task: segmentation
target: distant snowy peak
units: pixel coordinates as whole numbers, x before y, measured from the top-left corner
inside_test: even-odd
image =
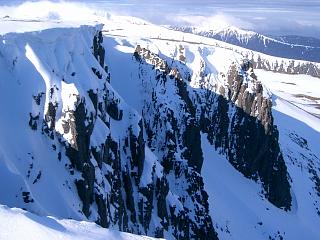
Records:
[[[313,38],[294,36],[271,37],[252,31],[243,30],[233,26],[229,26],[221,28],[210,28],[186,26],[170,26],[169,28],[179,31],[190,33],[218,40],[242,47],[274,56],[287,58],[299,60],[303,60],[316,62],[320,62],[320,40]]]
[[[256,32],[243,30],[239,28],[232,26],[225,26],[221,27],[217,26],[208,28],[209,27],[197,27],[189,26],[175,27],[176,26],[170,28],[172,28],[181,31],[197,34],[208,37],[211,37],[216,35],[220,35],[222,39],[226,39],[226,40],[232,36],[236,36],[238,40],[242,42],[248,42],[249,40],[250,39],[256,35],[258,34]]]

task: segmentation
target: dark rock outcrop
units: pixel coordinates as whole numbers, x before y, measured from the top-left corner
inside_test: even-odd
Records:
[[[274,125],[271,109],[272,105],[271,100],[263,96],[263,89],[261,84],[258,80],[248,77],[252,75],[252,67],[247,67],[239,69],[235,65],[231,65],[227,77],[227,88],[222,91],[226,95],[207,94],[205,107],[203,107],[200,119],[202,131],[208,134],[209,141],[214,145],[216,149],[220,149],[227,157],[232,165],[246,177],[256,181],[260,180],[263,185],[264,193],[267,199],[276,206],[290,211],[291,205],[290,185],[287,176],[287,169],[280,149],[278,140],[279,134],[277,129]],[[248,81],[252,81],[253,87],[249,92],[248,85]],[[211,108],[216,105],[215,109]]]
[[[320,78],[320,69],[319,64],[314,63],[310,62],[300,62],[296,60],[275,60],[275,62],[273,62],[267,59],[260,56],[259,54],[257,58],[255,58],[252,56],[251,60],[255,69],[261,69],[269,71],[278,72],[276,73],[295,74],[300,74],[309,75],[315,77]],[[248,57],[249,57],[249,54],[244,54]]]

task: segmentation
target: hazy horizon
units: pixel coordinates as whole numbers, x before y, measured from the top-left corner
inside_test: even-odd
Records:
[[[122,15],[129,15],[141,18],[156,24],[175,25],[188,25],[212,27],[214,25],[224,22],[230,25],[271,35],[297,35],[310,36],[320,38],[320,1],[312,0],[303,1],[299,0],[283,0],[277,1],[273,0],[266,2],[261,0],[251,1],[242,1],[228,0],[224,1],[220,0],[210,1],[206,0],[194,1],[186,0],[182,1],[177,0],[171,1],[166,0],[156,3],[145,0],[136,1],[122,0],[117,1],[113,0],[109,1],[102,0],[86,1],[79,1],[63,1],[66,2],[77,2],[112,13]],[[0,0],[0,5],[13,5],[20,4],[27,1],[15,0],[9,2]],[[52,1],[56,3],[62,1]]]

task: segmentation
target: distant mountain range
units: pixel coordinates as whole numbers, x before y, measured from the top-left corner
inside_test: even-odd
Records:
[[[281,57],[316,62],[320,62],[320,40],[316,38],[297,36],[268,36],[252,31],[247,31],[234,27],[227,27],[225,28],[212,30],[203,28],[178,26],[172,26],[169,28],[176,30],[199,35],[211,38],[249,49],[255,51],[278,57]]]

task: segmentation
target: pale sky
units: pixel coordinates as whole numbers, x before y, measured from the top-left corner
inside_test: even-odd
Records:
[[[178,25],[200,25],[209,27],[222,21],[226,22],[231,25],[246,29],[253,30],[267,34],[282,35],[286,35],[291,34],[312,36],[320,38],[320,0],[271,0],[267,1],[263,0],[175,0],[103,0],[95,0],[91,1],[79,0],[79,1],[106,11],[112,13],[135,16],[157,24]],[[10,5],[24,2],[20,0],[0,0],[0,5]],[[77,2],[73,1],[68,2]]]
[[[99,1],[96,0],[95,3],[123,14],[129,14],[134,15],[155,23],[164,24],[188,24],[193,23],[202,25],[206,24],[210,25],[220,20],[227,21],[231,24],[242,28],[259,31],[269,34],[283,35],[288,34],[296,34],[314,36],[320,38],[320,0],[219,0],[150,0],[127,0]]]

